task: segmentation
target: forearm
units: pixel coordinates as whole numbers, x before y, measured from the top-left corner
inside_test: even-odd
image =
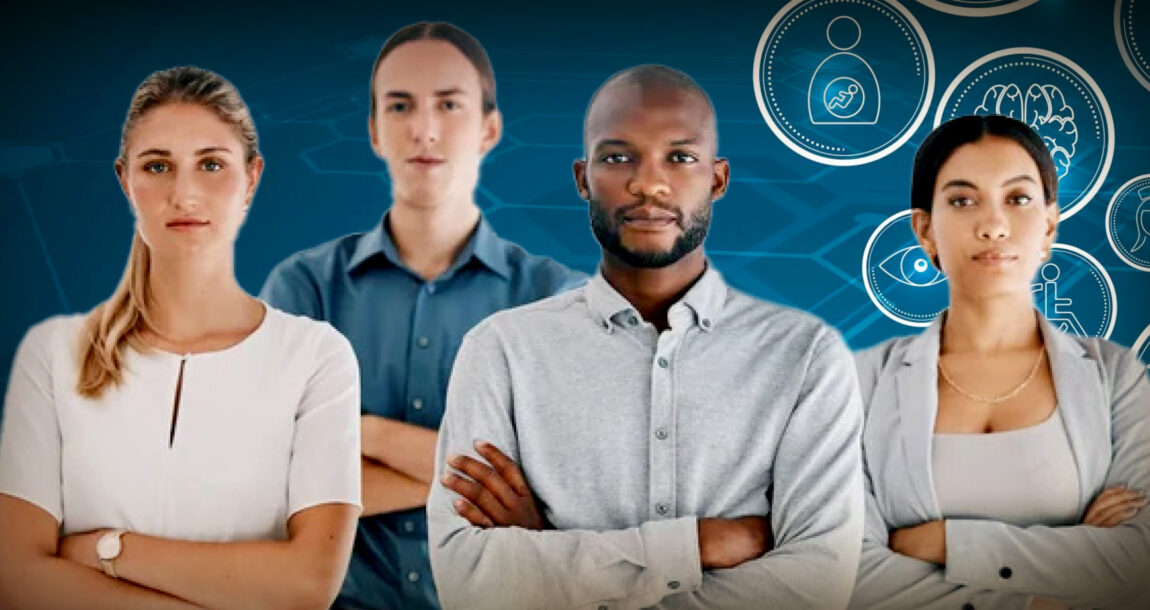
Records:
[[[858,576],[849,607],[860,610],[875,608],[900,609],[958,608],[968,603],[981,610],[1023,610],[1028,607],[1029,595],[1008,593],[970,587],[946,582],[942,570],[934,564],[901,555],[870,539],[864,539]]]
[[[117,574],[125,580],[189,600],[200,605],[213,608],[322,608],[328,606],[337,593],[346,569],[351,544],[304,544],[298,541],[193,542],[128,533],[123,536],[123,551],[115,563]],[[330,535],[333,540],[348,537],[342,533]],[[355,526],[349,507],[349,529]]]
[[[362,501],[364,508],[361,518],[369,516],[422,507],[426,504],[430,486],[391,469],[369,458],[362,458]]]
[[[89,567],[55,556],[37,556],[33,558],[7,557],[0,572],[0,607],[28,609],[61,609],[84,608],[92,610],[186,610],[199,607],[191,602],[121,580],[115,580]]]
[[[638,608],[654,605],[666,596],[698,588],[702,578],[699,560],[696,519],[686,518],[646,523],[639,527],[612,531],[557,530],[533,531],[517,528],[475,528],[449,510],[429,510],[429,529],[431,562],[443,608],[508,608],[575,607],[610,602],[611,608]]]
[[[846,607],[854,586],[858,565],[857,536],[846,528],[791,542],[731,569],[706,570],[700,588],[679,595],[684,598],[673,605],[700,609],[768,607],[820,610]]]
[[[1150,602],[1150,590],[1146,578],[1150,570],[1150,514],[1139,514],[1135,519],[1114,528],[1100,528],[1084,525],[1055,527],[1035,526],[1025,528],[994,521],[972,520],[947,520],[947,562],[945,577],[948,582],[1018,592],[1028,591],[1076,606],[1119,606]]]
[[[434,430],[392,419],[365,414],[362,418],[363,431],[361,451],[365,457],[372,459],[395,471],[426,485],[432,483],[435,477],[434,457],[439,434]]]

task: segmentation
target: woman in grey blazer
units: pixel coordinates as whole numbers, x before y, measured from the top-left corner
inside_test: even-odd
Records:
[[[1057,170],[1042,140],[1023,123],[1004,117],[960,117],[940,126],[924,141],[916,156],[912,182],[912,224],[922,250],[949,280],[950,307],[921,335],[890,340],[856,355],[866,419],[863,438],[867,493],[867,519],[859,574],[852,608],[1021,608],[1087,607],[1150,608],[1150,510],[1143,510],[1150,485],[1150,383],[1135,353],[1105,340],[1068,335],[1056,329],[1032,307],[1031,278],[1049,256],[1058,225]]]

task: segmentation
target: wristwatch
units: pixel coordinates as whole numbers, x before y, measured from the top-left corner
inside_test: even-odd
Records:
[[[111,578],[118,578],[114,568],[113,561],[119,557],[122,551],[122,544],[121,537],[127,532],[124,530],[113,530],[102,535],[98,540],[96,544],[96,554],[104,573]]]

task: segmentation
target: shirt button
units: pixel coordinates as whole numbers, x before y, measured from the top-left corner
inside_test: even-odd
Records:
[[[429,338],[425,336],[418,337],[417,343],[418,347],[423,348],[427,348],[430,342]]]
[[[418,398],[414,398],[412,401],[412,408],[416,410],[421,410],[423,407],[423,403],[422,399]]]
[[[414,571],[409,571],[406,576],[408,581],[414,583],[420,581],[420,576],[418,572]]]
[[[427,283],[426,286],[427,292],[430,294],[434,294],[436,290],[436,287],[434,283]]]
[[[681,586],[680,585],[679,581],[669,581],[667,585],[671,590],[677,589]]]
[[[669,364],[668,360],[664,357],[659,357],[657,361],[658,366],[665,369],[669,366]]]
[[[630,316],[627,321],[629,325],[634,326],[638,324],[638,318],[634,316]]]
[[[409,533],[414,532],[415,528],[415,524],[410,521],[405,521],[403,524],[404,531]]]
[[[705,329],[710,329],[712,324],[711,320],[705,318],[700,321],[700,325]]]
[[[659,428],[661,429],[656,430],[655,435],[657,439],[662,440],[666,440],[668,437],[668,433],[665,429]]]
[[[656,505],[656,512],[661,515],[665,515],[668,513],[669,509],[668,505],[664,503],[660,503]]]
[[[1011,568],[1007,567],[1002,567],[999,572],[1000,577],[1004,579],[1008,579],[1012,577],[1012,572]]]

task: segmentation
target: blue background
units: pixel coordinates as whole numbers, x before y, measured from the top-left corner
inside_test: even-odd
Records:
[[[379,2],[352,6],[331,2],[258,8],[226,3],[158,3],[69,8],[43,1],[7,8],[0,30],[3,121],[0,131],[0,274],[0,370],[7,371],[16,347],[27,327],[53,314],[86,311],[110,295],[124,268],[132,230],[131,218],[112,171],[121,121],[134,88],[151,70],[192,63],[218,71],[235,83],[253,110],[268,168],[237,248],[237,274],[244,287],[255,294],[272,266],[290,253],[377,223],[390,201],[386,169],[369,148],[366,127],[369,70],[384,38],[401,26],[417,20],[450,20],[474,34],[487,48],[495,68],[506,135],[484,164],[477,200],[501,236],[584,271],[593,271],[600,252],[589,231],[586,208],[573,187],[569,165],[581,154],[581,117],[590,94],[612,72],[639,63],[660,62],[690,73],[712,96],[719,116],[720,152],[731,160],[733,185],[717,205],[707,249],[729,282],[752,294],[812,311],[838,327],[855,349],[895,335],[919,332],[888,319],[871,303],[859,278],[864,243],[879,222],[907,206],[913,150],[930,129],[937,102],[950,81],[969,63],[998,48],[1033,45],[1065,55],[1094,76],[1110,103],[1117,134],[1113,165],[1099,195],[1060,228],[1061,240],[1092,253],[1107,268],[1118,290],[1119,314],[1111,339],[1129,346],[1150,322],[1150,275],[1127,266],[1112,251],[1105,236],[1104,212],[1114,189],[1148,168],[1150,91],[1139,85],[1120,58],[1113,28],[1113,2],[1045,0],[1014,13],[990,18],[955,17],[909,0],[903,3],[925,29],[935,55],[936,82],[928,117],[908,144],[881,160],[860,166],[835,168],[807,160],[789,150],[770,132],[755,102],[752,77],[755,47],[782,0],[750,3],[696,2],[577,3],[506,8],[479,2],[462,5]]]

